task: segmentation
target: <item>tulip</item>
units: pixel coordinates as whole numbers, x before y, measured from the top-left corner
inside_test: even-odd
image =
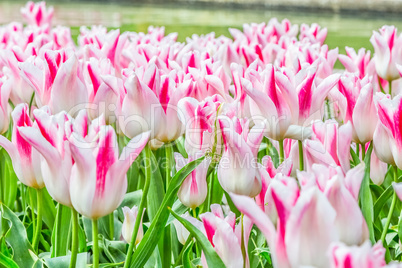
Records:
[[[53,7],[46,8],[46,4],[44,1],[36,3],[30,1],[24,6],[26,7],[21,8],[21,12],[24,18],[27,20],[28,24],[35,26],[41,26],[46,24],[50,25],[52,20],[53,14],[54,12]]]
[[[39,106],[48,105],[52,113],[57,113],[64,110],[71,114],[76,114],[77,105],[87,103],[88,97],[88,92],[85,86],[80,64],[76,56],[73,51],[68,50],[53,51],[49,50],[44,53],[43,58],[37,57],[32,57],[20,65],[22,78],[30,84],[36,93],[36,101]],[[80,110],[86,107],[81,107]]]
[[[341,241],[348,245],[359,245],[368,239],[368,228],[357,201],[361,183],[364,176],[364,164],[361,164],[350,170],[344,176],[341,167],[333,168],[315,164],[312,167],[312,172],[299,172],[298,176],[304,189],[316,185],[325,195],[336,212],[335,225],[340,241]]]
[[[359,78],[362,79],[367,75],[372,75],[370,76],[376,75],[374,68],[374,61],[371,60],[371,53],[364,48],[360,48],[357,53],[353,48],[345,46],[346,55],[339,55],[338,58],[339,60],[348,72],[353,73]]]
[[[126,172],[132,163],[147,143],[151,133],[146,132],[132,139],[123,150],[119,159],[118,154],[118,148],[114,129],[110,126],[100,126],[98,137],[88,143],[84,138],[74,131],[70,138],[70,148],[72,156],[75,162],[71,170],[70,189],[71,201],[74,208],[81,214],[92,219],[96,219],[109,214],[115,210],[122,201],[127,188]]]
[[[11,142],[6,138],[0,134],[0,145],[7,151],[10,156],[14,170],[19,180],[26,185],[33,188],[40,189],[45,186],[43,181],[42,174],[40,167],[40,153],[28,143],[22,136],[18,127],[32,126],[34,124],[29,116],[29,109],[27,104],[18,104],[12,113],[13,125]]]
[[[199,206],[204,202],[207,195],[208,190],[207,185],[207,175],[208,169],[211,159],[206,157],[196,168],[195,170],[191,172],[189,176],[186,177],[179,189],[178,194],[179,199],[181,203],[190,208],[194,209]],[[184,159],[182,155],[178,153],[174,153],[175,158],[176,162],[176,170],[179,170],[194,159],[190,155],[188,159]]]
[[[378,75],[385,80],[390,81],[400,78],[396,65],[402,63],[402,36],[397,36],[397,29],[393,26],[384,26],[377,32],[374,31],[372,36],[370,40],[374,48],[375,53],[374,56],[375,67]]]
[[[84,58],[88,60],[92,57],[96,58],[100,60],[105,58],[109,59],[111,63],[115,69],[120,70],[121,68],[120,63],[120,59],[123,47],[127,39],[127,34],[120,34],[120,29],[112,30],[108,32],[106,27],[100,26],[93,26],[91,30],[83,26],[80,29],[80,34],[78,37],[78,43],[83,49]]]
[[[279,216],[278,226],[276,230],[272,222],[251,198],[234,194],[230,194],[232,200],[238,209],[247,216],[255,223],[265,236],[271,251],[273,260],[274,267],[298,267],[302,266],[321,267],[328,267],[329,263],[326,253],[331,243],[337,241],[337,232],[327,232],[335,228],[334,222],[337,214],[323,193],[316,188],[311,188],[302,192],[295,205],[289,212]],[[277,207],[281,207],[283,199],[275,200]]]
[[[340,79],[338,83],[339,91],[343,94],[346,104],[342,111],[345,115],[343,121],[345,122],[351,122],[352,130],[352,141],[358,144],[364,144],[372,140],[377,122],[377,114],[373,98],[373,89],[371,81],[367,76],[360,80],[357,76],[346,73]]]
[[[120,96],[117,103],[116,114],[119,124],[119,128],[124,134],[130,138],[132,138],[146,131],[151,131],[151,139],[154,138],[162,126],[162,122],[164,114],[159,100],[155,92],[156,88],[158,88],[160,78],[158,72],[157,66],[153,65],[145,70],[143,69],[137,69],[136,72],[127,70],[125,74],[125,81],[117,80],[116,79],[113,85],[111,82],[105,81],[109,86],[117,88],[114,92],[120,92]]]
[[[214,95],[213,97],[209,97],[202,101],[201,102],[189,97],[181,99],[178,103],[178,110],[180,113],[179,117],[185,128],[185,146],[186,152],[190,155],[196,155],[199,151],[204,152],[208,150],[213,150],[214,145],[216,149],[219,143],[220,145],[220,139],[216,140],[217,144],[215,144],[215,136],[217,131],[215,123],[221,105],[223,101],[222,97],[218,95]]]
[[[402,110],[402,96],[396,96],[393,100],[389,99],[389,95],[387,96],[378,92],[376,96],[378,100],[377,103],[379,122],[374,134],[374,149],[379,159],[384,162],[396,166],[401,169],[402,167],[402,157],[401,153],[402,143],[402,136],[401,129],[402,119],[399,117]]]
[[[243,267],[244,262],[241,247],[241,231],[242,229],[240,224],[236,225],[236,217],[233,212],[229,212],[225,218],[221,206],[217,204],[211,204],[211,212],[207,212],[200,215],[200,219],[202,220],[202,225],[198,220],[192,219],[190,221],[193,225],[201,230],[207,238],[223,262],[227,267]],[[248,240],[252,225],[248,218],[246,216],[244,219],[243,231],[244,245],[248,245]],[[201,260],[204,267],[208,267],[204,257],[202,257]],[[246,263],[246,267],[249,267],[248,262],[248,255],[245,256]]]
[[[90,58],[89,61],[85,62],[84,69],[84,75],[86,86],[89,90],[89,94],[88,101],[94,106],[88,108],[89,115],[93,119],[103,114],[105,118],[107,123],[114,123],[116,119],[114,111],[116,107],[117,100],[120,92],[116,91],[116,88],[110,86],[103,82],[102,78],[107,79],[111,79],[110,77],[115,75],[115,70],[111,64],[110,59],[103,59],[99,60],[95,58]]]
[[[314,23],[310,26],[306,24],[302,24],[300,27],[300,34],[299,38],[302,42],[306,40],[310,43],[318,43],[322,46],[326,38],[328,30],[325,28],[321,29],[320,25],[316,24],[318,23]]]
[[[304,148],[307,170],[311,167],[313,163],[318,163],[330,166],[340,166],[345,174],[350,168],[349,153],[350,155],[350,147],[352,136],[352,127],[350,122],[347,123],[341,126],[334,120],[328,120],[324,122],[318,120],[312,124],[312,130],[313,132],[312,139],[304,141]]]
[[[260,168],[257,162],[257,155],[259,146],[262,140],[263,130],[262,126],[255,126],[249,130],[249,121],[245,119],[239,119],[235,117],[231,119],[225,115],[218,118],[220,127],[222,131],[222,136],[225,148],[220,161],[217,172],[219,182],[225,191],[254,197],[261,191],[261,179],[258,170]]]
[[[395,192],[399,198],[401,201],[402,199],[402,183],[399,183],[393,182],[392,185]]]
[[[275,71],[274,66],[268,65],[260,76],[250,72],[249,79],[242,79],[244,89],[253,101],[250,106],[252,117],[258,119],[263,118],[267,121],[263,121],[267,127],[267,137],[280,141],[286,138],[301,140],[308,138],[310,134],[309,129],[305,127],[313,120],[319,119],[323,118],[321,111],[323,108],[325,98],[329,92],[339,79],[339,75],[334,74],[319,83],[316,77],[317,73],[312,67],[307,71],[303,71],[294,77],[286,72]]]
[[[122,236],[126,243],[130,243],[132,238],[132,232],[133,232],[136,219],[138,216],[138,206],[133,206],[130,210],[130,208],[125,206],[124,208],[123,206],[124,219],[122,227]],[[137,235],[136,239],[135,244],[137,244],[141,241],[144,234],[143,228],[142,225],[142,214],[141,216],[141,220],[139,229]]]
[[[12,81],[9,80],[4,77],[1,77],[0,80],[0,134],[1,134],[7,131],[9,127],[9,117],[10,109],[8,103],[9,98],[12,87]]]
[[[359,246],[347,246],[342,243],[334,243],[329,250],[330,260],[331,263],[329,267],[334,268],[351,268],[370,267],[374,267],[378,268],[386,266],[385,257],[385,253],[386,251],[380,242],[378,242],[373,246],[371,246],[370,241],[366,241],[363,245]]]
[[[90,127],[88,124],[88,118],[85,110],[81,110],[74,120],[64,111],[54,115],[50,115],[47,106],[34,111],[35,125],[30,127],[20,127],[19,130],[23,138],[39,152],[43,157],[41,161],[41,170],[43,175],[43,179],[47,189],[52,198],[63,205],[71,207],[70,190],[70,181],[71,171],[73,164],[68,138],[71,134],[71,131],[79,132],[83,136],[87,136],[89,127],[89,134],[91,135],[92,130],[97,123],[95,119]],[[101,117],[99,121],[105,121]],[[104,122],[99,123],[104,126]]]

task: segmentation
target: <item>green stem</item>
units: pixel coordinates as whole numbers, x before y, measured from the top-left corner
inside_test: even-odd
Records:
[[[42,224],[42,200],[43,202],[42,193],[42,189],[37,189],[37,222],[35,231],[32,244],[34,251],[38,253],[38,249],[39,239],[41,234]]]
[[[396,204],[397,198],[395,191],[394,192],[393,197],[390,208],[385,225],[382,233],[381,238],[382,243],[386,248],[385,239],[386,235],[389,227],[394,210]],[[396,183],[397,179],[397,173],[398,169],[397,166],[394,166],[394,180]]]
[[[78,235],[79,228],[78,219],[78,215],[77,211],[73,208],[71,208],[72,216],[72,239],[71,256],[69,268],[74,268],[76,267],[76,263],[78,251],[79,236]]]
[[[241,213],[241,248],[243,259],[243,268],[247,267],[246,266],[246,250],[245,246],[244,231],[244,215],[245,214]]]
[[[211,203],[212,205],[213,195],[212,197],[213,193],[214,179],[214,172],[211,172],[210,177],[209,193],[208,194],[207,206],[206,210],[208,211],[210,207]]]
[[[284,160],[284,147],[283,140],[280,140],[279,143],[279,153],[280,155],[279,160],[279,164],[281,164]]]
[[[141,200],[139,208],[139,212],[135,222],[134,228],[128,250],[125,263],[123,268],[127,268],[130,266],[131,262],[132,254],[134,250],[135,243],[137,236],[139,228],[147,197],[147,195],[151,181],[151,160],[150,158],[152,153],[149,144],[147,144],[144,149],[145,157],[144,156],[145,164],[145,183]]]
[[[185,250],[192,240],[192,238],[191,234],[190,234],[187,239],[185,243],[182,248],[182,249],[179,254],[173,267],[176,267],[180,265],[182,260],[182,256],[183,256]]]
[[[35,91],[33,91],[29,104],[29,112],[31,112],[31,109],[35,95]]]
[[[361,144],[362,150],[361,148],[362,154],[362,161],[364,162],[366,155],[365,144]],[[358,144],[357,146],[359,146]]]
[[[113,242],[114,238],[114,214],[112,211],[112,213],[108,215],[109,227],[110,238]]]
[[[98,221],[97,219],[93,219],[92,222],[92,227],[93,245],[93,268],[99,268],[99,254],[98,235]]]
[[[166,174],[165,178],[166,180],[165,185],[166,189],[166,193],[167,191],[171,177],[171,156],[172,154],[171,149],[172,149],[170,144],[166,144],[165,146],[166,162],[166,169],[165,167]]]
[[[304,163],[303,148],[302,141],[300,140],[298,140],[299,154],[299,170],[302,171],[304,170]]]
[[[388,80],[389,90],[389,96],[390,94],[392,98],[392,80]]]

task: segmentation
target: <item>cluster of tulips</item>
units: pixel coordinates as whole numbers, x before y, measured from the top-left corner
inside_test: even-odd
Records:
[[[188,37],[185,43],[176,42],[177,34],[165,35],[164,28],[149,28],[147,33],[121,32],[100,26],[81,27],[76,45],[68,27],[52,26],[53,9],[43,3],[28,2],[21,12],[27,24],[11,23],[0,27],[0,155],[0,216],[0,267],[179,267],[313,267],[324,268],[401,267],[402,249],[402,85],[402,37],[393,26],[384,26],[369,39],[374,47],[374,57],[362,47],[359,51],[346,47],[346,56],[324,44],[327,30],[316,24],[296,26],[285,20],[272,19],[266,24],[244,24],[243,30],[229,29],[232,38],[211,34]],[[333,69],[338,59],[345,69]]]

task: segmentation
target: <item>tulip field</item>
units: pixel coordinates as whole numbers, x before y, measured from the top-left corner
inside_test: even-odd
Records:
[[[146,33],[112,30],[102,26],[81,27],[77,39],[73,40],[70,27],[51,24],[55,10],[44,2],[28,2],[21,10],[21,22],[11,22],[0,27],[0,267],[12,268],[117,267],[196,267],[355,268],[402,267],[402,109],[402,36],[394,26],[386,25],[373,31],[370,41],[374,50],[349,48],[345,39],[345,55],[325,44],[328,30],[315,23],[296,25],[286,19],[244,24],[243,29],[229,29],[230,38],[212,33],[187,37],[185,42],[177,41],[178,33],[165,34],[164,27],[149,27]]]

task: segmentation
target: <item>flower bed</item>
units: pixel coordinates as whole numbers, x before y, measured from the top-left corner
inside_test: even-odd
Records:
[[[188,38],[185,43],[177,42],[177,34],[164,35],[164,28],[149,27],[148,33],[121,32],[100,26],[82,27],[76,45],[67,26],[52,27],[53,8],[46,8],[45,2],[29,3],[21,11],[27,25],[15,22],[0,27],[0,146],[1,167],[0,186],[1,215],[0,264],[5,267],[161,267],[181,266],[240,267],[400,267],[402,227],[400,223],[402,191],[401,175],[402,161],[402,83],[402,37],[393,26],[384,26],[369,39],[374,47],[374,56],[363,48],[357,51],[346,46],[346,55],[338,54],[338,49],[329,50],[325,42],[328,30],[316,24],[296,26],[286,20],[244,25],[243,30],[230,29],[232,38],[210,34]],[[344,70],[333,69],[337,59],[344,65]]]

